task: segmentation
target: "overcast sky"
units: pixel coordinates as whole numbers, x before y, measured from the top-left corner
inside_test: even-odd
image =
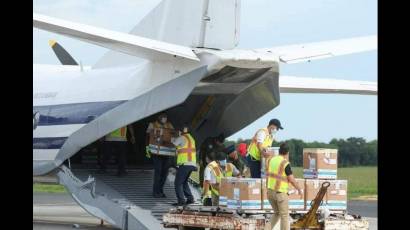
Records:
[[[311,42],[377,34],[377,0],[316,0],[312,1],[292,0],[281,1],[275,0],[242,0],[240,37],[239,48],[256,48],[298,43]],[[327,142],[332,138],[363,137],[369,140],[377,139],[377,96],[301,94],[281,94],[281,104],[276,108],[228,139],[251,138],[257,129],[265,126],[272,117],[280,119],[285,129],[279,132],[277,138],[281,140],[292,138],[302,139],[306,141],[323,141]],[[155,0],[34,0],[33,12],[61,18],[123,32],[127,32],[160,1]],[[349,55],[306,63],[280,66],[281,74],[306,77],[347,79],[354,80],[377,81],[377,52],[373,51],[360,54]],[[73,55],[76,60],[80,60],[85,65],[92,65],[108,50],[59,35],[33,29],[33,63],[48,64],[60,64],[48,45],[48,39],[56,39]]]

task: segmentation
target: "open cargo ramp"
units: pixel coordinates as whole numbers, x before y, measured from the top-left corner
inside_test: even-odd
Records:
[[[172,203],[176,202],[176,197],[173,184],[174,176],[171,172],[164,187],[164,192],[167,198],[152,198],[152,188],[153,170],[141,169],[128,169],[128,175],[121,177],[115,176],[115,170],[111,171],[109,170],[104,174],[98,173],[98,170],[78,169],[71,170],[65,166],[61,166],[57,174],[60,183],[64,184],[75,200],[89,213],[108,222],[114,226],[123,229],[164,229],[162,222],[162,216],[172,208]],[[194,197],[198,198],[199,193],[195,189],[191,187]]]

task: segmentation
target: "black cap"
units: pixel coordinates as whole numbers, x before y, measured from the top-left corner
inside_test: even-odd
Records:
[[[227,154],[229,154],[235,151],[235,145],[231,145],[227,147],[224,149],[224,152]]]
[[[220,161],[227,159],[226,158],[226,154],[223,152],[218,152],[217,154],[216,152],[215,160]]]
[[[283,129],[283,127],[281,125],[280,121],[277,119],[271,119],[269,122],[269,126],[271,125],[275,125],[275,126],[279,128],[277,129]]]

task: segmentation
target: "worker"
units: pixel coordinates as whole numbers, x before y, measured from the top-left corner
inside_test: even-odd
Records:
[[[274,211],[271,218],[271,225],[272,229],[274,228],[280,218],[280,229],[285,230],[289,229],[288,212],[288,186],[290,182],[298,191],[301,196],[301,199],[303,199],[303,192],[296,182],[292,173],[291,167],[289,162],[285,159],[289,153],[289,149],[288,144],[284,143],[280,145],[279,151],[279,155],[272,157],[268,159],[266,175],[267,175],[267,193],[269,201]]]
[[[239,171],[242,175],[244,168],[245,170],[245,164],[243,159],[241,155],[239,155],[237,150],[235,149],[235,145],[231,145],[227,147],[224,150],[228,157],[228,163],[230,163],[234,165]]]
[[[211,193],[212,206],[218,206],[219,202],[219,186],[223,177],[230,177],[234,176],[235,177],[240,176],[239,170],[232,164],[226,162],[226,154],[223,152],[218,152],[216,155],[215,160],[208,164],[204,171],[204,177],[202,194],[203,200],[209,196],[208,192],[210,189]]]
[[[267,128],[263,128],[258,130],[254,136],[248,148],[248,152],[247,159],[248,165],[250,168],[252,178],[261,178],[261,154],[267,157],[268,156],[266,151],[268,147],[271,147],[273,141],[276,133],[279,129],[283,129],[279,120],[277,119],[271,119],[268,124]]]
[[[215,160],[215,155],[219,152],[223,152],[223,151],[225,147],[224,145],[225,137],[223,133],[222,133],[215,137],[209,137],[204,140],[200,147],[200,173],[199,171],[200,186],[204,185],[203,184],[204,174],[204,170],[207,165],[212,161]]]
[[[146,144],[147,142],[147,156],[152,158],[154,169],[153,192],[152,194],[154,198],[165,198],[166,196],[164,193],[163,188],[165,184],[168,174],[168,170],[172,164],[173,157],[169,153],[175,154],[175,147],[169,147],[174,144],[164,142],[161,138],[165,131],[172,132],[174,129],[173,125],[169,122],[165,113],[161,113],[158,117],[156,121],[149,123],[148,127],[146,131],[147,135]],[[153,131],[159,131],[160,134],[158,135]]]
[[[106,172],[106,168],[107,162],[111,157],[112,155],[116,155],[118,164],[117,176],[122,176],[128,174],[125,168],[126,164],[127,136],[127,125],[114,131],[110,133],[104,137],[103,147],[102,151],[101,172],[104,173]]]
[[[196,149],[195,140],[189,132],[188,125],[185,123],[179,137],[175,138],[172,138],[172,143],[176,146],[177,156],[177,170],[175,179],[174,183],[176,195],[178,200],[174,205],[180,206],[194,203],[194,198],[191,192],[190,188],[188,184],[188,179],[193,171],[197,171],[196,162]],[[187,200],[185,201],[184,195]]]

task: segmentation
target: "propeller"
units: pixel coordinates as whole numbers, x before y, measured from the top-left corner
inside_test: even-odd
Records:
[[[56,55],[60,62],[64,65],[78,65],[78,64],[70,54],[58,43],[54,40],[50,40],[49,43],[50,46]]]

